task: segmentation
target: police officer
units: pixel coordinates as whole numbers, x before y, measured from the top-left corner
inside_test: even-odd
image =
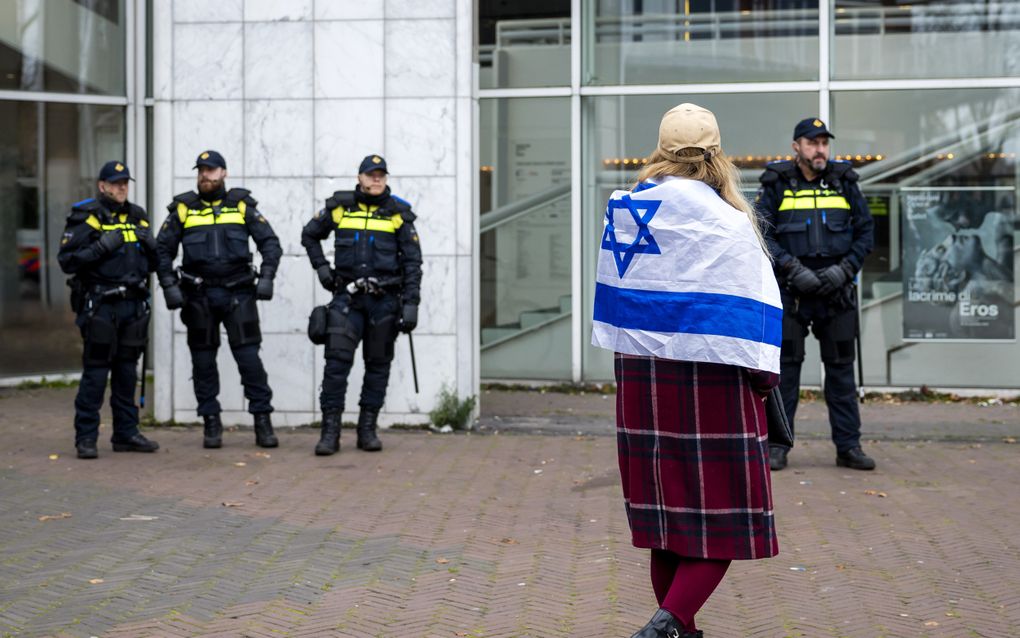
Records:
[[[356,190],[335,192],[302,231],[302,243],[322,285],[335,294],[328,307],[325,341],[325,368],[320,397],[323,416],[321,437],[315,449],[316,455],[331,455],[339,450],[340,428],[348,377],[358,342],[362,340],[365,371],[357,430],[357,447],[366,451],[380,451],[382,445],[376,433],[378,413],[384,401],[398,330],[409,334],[417,324],[422,260],[418,237],[413,225],[416,217],[409,203],[391,194],[387,181],[388,172],[385,160],[378,155],[369,155],[361,162]],[[320,242],[334,233],[335,269],[330,268]]]
[[[256,300],[270,300],[273,294],[273,281],[282,253],[280,242],[248,190],[237,188],[226,190],[227,165],[221,153],[211,150],[199,154],[194,168],[198,170],[198,192],[179,193],[168,207],[170,214],[161,228],[158,239],[158,274],[168,309],[182,308],[181,318],[187,329],[187,338],[193,364],[193,386],[198,405],[197,412],[204,420],[204,448],[222,447],[221,407],[217,399],[219,384],[216,356],[220,343],[220,323],[226,328],[229,344],[240,373],[250,411],[254,416],[254,426],[257,446],[270,448],[278,445],[270,419],[272,394],[259,353],[261,335]],[[253,239],[262,258],[257,278],[253,269],[248,237]],[[173,265],[180,243],[183,247],[183,266],[175,272]]]
[[[136,362],[146,346],[150,313],[148,279],[156,264],[156,244],[144,209],[128,201],[130,172],[122,162],[110,161],[102,167],[97,181],[98,196],[75,203],[68,218],[58,254],[58,261],[63,271],[71,275],[71,303],[84,341],[82,374],[75,403],[76,450],[79,459],[93,459],[98,457],[97,442],[100,420],[99,413],[109,375],[113,421],[112,446],[115,452],[155,452],[160,446],[138,432],[139,416],[134,396],[137,379]]]
[[[874,222],[857,183],[859,177],[848,162],[830,161],[830,139],[834,137],[819,118],[809,118],[797,123],[793,135],[794,161],[779,161],[768,164],[760,179],[757,206],[769,224],[765,237],[774,260],[784,308],[780,388],[791,425],[798,405],[801,367],[805,354],[805,339],[810,328],[818,339],[825,370],[824,394],[828,409],[833,441],[837,449],[837,465],[860,470],[873,470],[876,462],[864,453],[860,444],[860,421],[853,372],[858,325],[854,279],[873,247]],[[770,446],[770,467],[777,472],[786,466],[789,447]]]

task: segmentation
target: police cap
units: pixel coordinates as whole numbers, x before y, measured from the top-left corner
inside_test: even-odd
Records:
[[[108,182],[115,182],[127,180],[132,180],[129,170],[125,164],[119,161],[108,161],[101,169],[97,180]]]
[[[208,150],[201,153],[196,160],[196,164],[193,168],[198,168],[202,166],[227,169],[225,160],[221,154],[213,150]]]
[[[830,138],[836,138],[827,128],[824,122],[817,118],[812,117],[804,119],[797,124],[794,130],[793,139],[796,140],[802,137],[810,139],[814,139],[820,135],[824,135]]]
[[[359,169],[359,174],[366,173],[375,170],[381,170],[388,175],[386,160],[379,155],[372,154],[365,157],[361,163]]]

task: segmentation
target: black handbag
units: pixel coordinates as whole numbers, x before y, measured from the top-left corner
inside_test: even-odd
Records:
[[[792,448],[794,444],[794,436],[786,414],[781,394],[778,387],[774,387],[767,396],[765,403],[768,432],[769,444],[783,447]]]

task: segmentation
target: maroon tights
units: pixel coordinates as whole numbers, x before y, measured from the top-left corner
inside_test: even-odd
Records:
[[[682,623],[688,632],[696,631],[695,616],[722,580],[730,564],[730,560],[717,560],[683,557],[668,550],[652,549],[651,554],[651,577],[653,589],[660,607],[667,610]]]

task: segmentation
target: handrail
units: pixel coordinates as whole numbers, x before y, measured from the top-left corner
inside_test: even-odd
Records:
[[[511,202],[481,215],[479,221],[479,233],[485,233],[561,199],[569,196],[571,189],[570,184],[556,186]]]

